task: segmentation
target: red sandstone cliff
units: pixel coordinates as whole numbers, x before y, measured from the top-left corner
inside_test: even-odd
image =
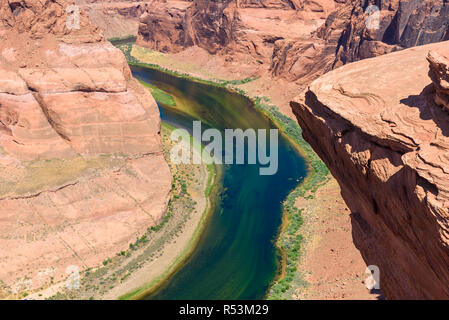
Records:
[[[92,23],[102,29],[106,38],[122,37],[132,35],[136,36],[138,31],[139,22],[139,18],[145,11],[148,6],[152,4],[153,0],[137,1],[139,0],[74,0],[77,5],[79,5],[80,9],[86,13]]]
[[[449,40],[449,3],[444,0],[386,0],[378,1],[350,0],[330,13],[323,25],[307,39],[276,42],[271,67],[272,74],[277,77],[282,77],[292,81],[298,80],[302,83],[308,83],[320,75],[346,63],[377,56],[415,46]]]
[[[79,29],[69,29],[66,23],[71,14],[65,11],[70,3],[64,0],[28,1],[18,0],[0,0],[0,264],[0,294],[10,294],[35,288],[48,284],[51,276],[55,282],[66,278],[66,266],[75,265],[82,269],[93,266],[124,249],[150,226],[159,222],[165,212],[171,187],[171,175],[161,152],[159,112],[152,96],[132,78],[123,54],[104,39],[99,29],[91,25],[85,15],[81,13]]]
[[[344,64],[416,46],[449,39],[449,4],[444,0],[393,0],[371,1],[357,0],[283,1],[222,0],[206,1],[154,0],[141,17],[139,27],[138,44],[158,51],[175,53],[192,46],[198,46],[213,54],[223,54],[228,61],[252,59],[252,62],[266,65],[274,77],[279,77],[305,84],[324,73]],[[375,5],[371,11],[371,18],[368,8]],[[368,20],[373,22],[367,25]]]
[[[190,46],[198,46],[213,54],[221,54],[228,55],[230,59],[237,56],[251,57],[255,60],[269,65],[272,57],[275,42],[286,39],[291,40],[307,37],[321,24],[319,20],[324,17],[342,1],[324,0],[311,1],[289,0],[282,0],[278,1],[226,0],[203,1],[199,0],[189,1],[154,1],[152,5],[147,7],[147,11],[141,16],[139,28],[138,44],[153,49],[164,52],[178,52]]]
[[[435,91],[434,99],[435,103],[449,110],[449,55],[440,54],[439,52],[430,51],[427,58],[430,64],[430,68],[429,75],[433,82]]]
[[[447,100],[447,58],[449,54],[449,41],[436,44],[418,47],[347,65],[328,73],[312,83],[307,91],[300,95],[291,105],[303,130],[304,137],[324,161],[340,184],[343,196],[351,211],[354,241],[368,264],[379,266],[381,274],[380,284],[382,292],[390,299],[449,299],[449,173],[448,169],[449,133],[449,116],[443,108],[435,103],[435,95]],[[434,52],[429,55],[433,85],[429,75],[429,64],[426,58],[430,50]]]

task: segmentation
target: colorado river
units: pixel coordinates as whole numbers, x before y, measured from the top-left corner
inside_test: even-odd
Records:
[[[298,183],[298,178],[306,176],[306,164],[296,149],[284,135],[279,134],[279,157],[278,170],[275,175],[265,176],[259,174],[260,165],[222,165],[222,177],[218,188],[211,194],[212,211],[193,253],[178,271],[153,292],[144,299],[260,299],[264,298],[270,285],[280,270],[279,255],[275,242],[281,224],[282,212],[282,202]],[[184,128],[191,132],[193,120],[202,120],[202,131],[208,128],[227,129],[265,129],[276,128],[273,122],[255,108],[250,100],[241,95],[222,88],[176,77],[156,70],[138,67],[132,67],[134,77],[146,82],[171,95],[176,102],[176,106],[171,106],[158,102],[162,120],[177,127]]]

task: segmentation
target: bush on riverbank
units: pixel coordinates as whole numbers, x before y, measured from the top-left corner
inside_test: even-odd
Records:
[[[288,224],[285,229],[280,233],[277,244],[279,248],[283,251],[286,257],[285,266],[285,272],[282,278],[274,282],[268,293],[268,299],[278,300],[291,298],[292,292],[288,292],[292,288],[292,284],[296,279],[297,285],[306,286],[307,284],[297,270],[297,264],[299,259],[301,246],[303,238],[299,232],[303,223],[302,214],[302,210],[295,206],[296,199],[299,197],[309,197],[314,195],[307,195],[308,193],[312,194],[318,189],[320,185],[326,181],[329,174],[329,170],[302,136],[302,132],[297,122],[280,112],[277,107],[263,102],[270,100],[257,97],[255,101],[256,108],[268,115],[299,147],[309,164],[309,171],[306,179],[291,192],[283,204],[284,213],[287,216]]]
[[[176,104],[172,96],[168,94],[162,90],[144,81],[138,80],[141,84],[149,90],[156,101],[157,102],[167,106],[176,106]]]

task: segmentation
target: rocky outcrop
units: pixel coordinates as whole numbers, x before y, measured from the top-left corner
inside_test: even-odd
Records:
[[[431,76],[436,86],[437,92],[446,86],[444,61],[437,57],[447,56],[449,52],[449,41],[410,49],[349,64],[328,73],[312,83],[291,105],[303,130],[303,136],[327,165],[341,186],[342,194],[351,212],[354,241],[368,265],[377,265],[380,270],[380,288],[388,299],[449,299],[449,162],[449,114],[434,102],[435,89],[429,76],[429,65],[426,60],[429,51],[438,52],[429,56],[431,64]]]
[[[72,4],[64,0],[33,1],[29,0],[1,0],[0,5],[0,278],[0,294],[13,294],[49,284],[51,279],[58,282],[66,277],[66,268],[71,265],[79,266],[79,270],[97,265],[107,258],[126,248],[150,227],[162,219],[168,202],[171,186],[171,176],[161,151],[159,113],[153,97],[132,77],[125,58],[121,52],[105,40],[100,30],[91,24],[83,13],[79,17],[79,29],[71,19],[75,13],[66,9]]]
[[[444,0],[388,0],[376,1],[352,0],[339,7],[328,16],[324,25],[307,39],[278,42],[275,48],[271,67],[272,75],[294,81],[299,80],[303,83],[307,83],[323,73],[347,63],[377,56],[411,47],[442,41],[449,40],[449,3]],[[319,69],[314,65],[319,64]]]
[[[337,51],[337,60],[344,64],[350,62],[372,57],[406,48],[442,41],[449,38],[449,3],[444,0],[385,0],[381,1],[370,1],[363,6],[366,1],[361,2],[352,10],[350,21],[343,31]],[[379,6],[377,10],[373,5]]]
[[[175,1],[159,2],[158,5],[148,8],[146,12],[141,16],[137,44],[153,49],[164,52],[178,52],[188,47],[196,45],[201,47],[213,54],[227,46],[232,39],[231,30],[234,18],[233,12],[226,10],[231,1],[226,1],[218,0],[216,1]]]
[[[165,52],[178,52],[186,47],[186,31],[184,25],[184,19],[187,9],[192,4],[188,1],[160,1],[154,6],[149,6],[140,18],[137,43],[158,51]]]
[[[297,81],[303,84],[308,84],[319,76],[333,69],[335,64],[336,53],[336,49],[340,41],[341,35],[351,16],[351,4],[347,3],[329,14],[323,26],[314,31],[308,36],[301,39],[287,40],[275,42],[270,69],[272,76],[276,78],[283,78],[289,81]]]
[[[151,6],[154,1],[118,0],[75,0],[75,3],[79,6],[82,11],[86,12],[91,22],[103,30],[106,38],[114,38],[128,36],[132,35],[136,37],[138,30],[139,22],[139,18],[145,11],[148,6]]]
[[[445,40],[449,40],[449,4],[444,0],[393,0],[371,1],[359,0],[337,1],[330,0],[308,1],[255,1],[249,0],[181,1],[155,1],[141,18],[139,28],[138,44],[161,52],[176,53],[188,47],[197,46],[207,50],[211,54],[220,54],[226,56],[227,61],[244,60],[250,57],[255,62],[269,66],[271,75],[304,84],[309,83],[322,74],[347,63],[377,56],[411,47]]]
[[[431,51],[429,53],[427,58],[430,64],[430,68],[429,75],[433,82],[435,91],[434,101],[439,105],[449,110],[449,54],[446,55]]]

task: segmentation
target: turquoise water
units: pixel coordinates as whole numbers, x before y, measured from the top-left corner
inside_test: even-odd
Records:
[[[279,161],[278,172],[271,176],[259,175],[259,165],[222,165],[222,180],[217,182],[216,192],[212,193],[212,212],[196,247],[193,253],[178,271],[145,299],[263,299],[271,283],[279,271],[279,253],[275,246],[275,240],[281,224],[282,212],[282,202],[306,174],[306,163],[285,135],[279,134]],[[132,67],[134,77],[151,84],[173,96],[176,103],[175,108],[158,103],[163,121],[179,127],[185,128],[191,132],[193,120],[202,120],[202,130],[211,127],[221,130],[239,128],[268,129],[277,127],[268,118],[254,108],[252,102],[245,97],[222,88],[175,77],[155,70],[138,67]]]

